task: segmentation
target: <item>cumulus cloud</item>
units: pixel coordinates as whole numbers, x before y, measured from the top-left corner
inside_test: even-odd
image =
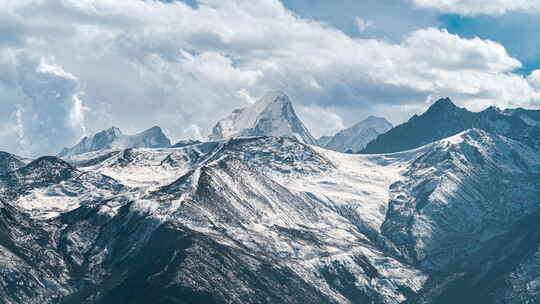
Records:
[[[398,43],[383,40],[354,38],[326,24],[300,18],[289,11],[278,0],[259,0],[256,6],[251,0],[200,0],[196,7],[177,2],[114,0],[27,0],[10,3],[3,13],[18,22],[22,35],[6,48],[13,54],[27,54],[14,63],[0,65],[0,100],[7,101],[5,119],[11,123],[5,129],[33,154],[48,153],[52,148],[74,143],[78,136],[115,125],[130,133],[158,124],[174,139],[205,136],[215,122],[235,108],[248,105],[268,90],[286,91],[298,106],[300,115],[316,136],[333,132],[337,128],[351,124],[371,113],[383,113],[395,122],[406,119],[410,111],[423,107],[426,96],[450,96],[463,105],[472,107],[489,103],[504,106],[529,106],[539,101],[538,90],[531,79],[512,73],[522,65],[498,43],[477,38],[466,39],[437,28],[415,30]],[[32,114],[55,132],[46,134],[29,122]],[[321,126],[316,111],[324,114],[329,124]],[[55,134],[56,143],[39,142]],[[18,133],[17,116],[22,122],[22,131]],[[55,58],[48,62],[40,58]]]
[[[531,85],[532,86],[537,89],[540,90],[540,70],[535,70],[530,73],[530,74],[527,78],[527,79]]]
[[[325,133],[334,134],[341,130],[345,128],[344,123],[340,115],[336,114],[333,110],[328,108],[323,108],[318,106],[304,107],[302,106],[297,108],[297,114],[303,118],[308,121],[316,121],[319,123],[311,125],[310,131],[316,134],[323,134]]]
[[[417,6],[423,8],[435,9],[445,13],[453,13],[467,16],[482,15],[501,15],[511,11],[540,10],[540,3],[536,0],[413,0],[413,3]]]
[[[39,58],[23,53],[8,54],[4,53],[0,58],[0,69],[4,72],[1,79],[0,94],[2,102],[4,127],[0,141],[1,149],[11,150],[25,156],[34,156],[38,154],[56,154],[59,147],[69,144],[74,140],[79,138],[84,131],[84,105],[78,95],[80,91],[78,79],[58,65],[45,58]]]

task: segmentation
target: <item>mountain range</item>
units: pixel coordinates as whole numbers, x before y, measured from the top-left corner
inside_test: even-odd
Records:
[[[394,128],[382,118],[372,117],[318,144],[295,114],[291,101],[282,93],[272,93],[247,108],[237,110],[216,125],[208,141],[183,140],[172,146],[156,127],[132,137],[112,128],[85,139],[59,157],[45,156],[31,161],[2,151],[0,158],[0,303],[85,303],[92,304],[127,303],[335,303],[359,304],[370,303],[444,304],[448,303],[513,304],[540,303],[540,166],[538,111],[522,109],[501,110],[493,107],[477,113],[455,106],[449,98],[437,101],[425,112]],[[364,151],[355,154],[327,149],[331,142],[334,150]]]
[[[444,98],[435,102],[426,112],[419,116],[415,115],[408,121],[379,136],[365,147],[361,152],[369,154],[396,152],[416,148],[431,142],[442,139],[468,129],[476,128],[525,142],[535,148],[540,148],[540,110],[515,109],[501,110],[495,107],[489,107],[480,112],[471,112],[464,108],[457,107],[449,98]]]
[[[68,157],[89,152],[111,149],[144,148],[161,148],[170,147],[171,143],[160,127],[156,126],[134,135],[125,135],[118,127],[112,127],[106,130],[97,133],[89,137],[85,137],[76,145],[70,148],[65,148],[57,155],[60,157]]]

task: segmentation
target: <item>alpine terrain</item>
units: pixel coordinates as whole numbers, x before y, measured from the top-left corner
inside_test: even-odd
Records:
[[[117,303],[213,303],[242,304],[257,303],[385,304],[496,303],[513,304],[540,303],[540,166],[539,137],[535,112],[489,109],[477,114],[455,106],[447,99],[438,101],[425,113],[376,137],[365,149],[369,154],[347,154],[314,145],[315,141],[297,117],[290,101],[284,94],[269,94],[254,105],[234,112],[215,126],[209,142],[184,140],[173,146],[153,127],[154,136],[125,136],[116,129],[105,130],[58,155],[27,160],[8,153],[0,153],[0,303],[112,304]],[[384,119],[371,118],[333,137],[341,150],[364,146],[367,136],[391,127]]]
[[[308,144],[315,144],[316,141],[301,121],[297,116],[290,100],[288,96],[281,92],[270,92],[254,104],[244,108],[236,109],[228,116],[220,121],[213,127],[212,132],[209,136],[210,140],[218,140],[230,138],[236,136],[283,136],[293,138]]]
[[[343,130],[330,137],[325,137],[319,140],[319,145],[320,145],[328,149],[340,152],[357,152],[363,149],[366,145],[377,137],[377,136],[386,132],[392,128],[392,124],[382,117],[369,116],[369,117],[361,121],[349,128]]]
[[[426,112],[419,116],[415,115],[408,121],[379,136],[364,148],[361,153],[385,153],[401,151],[416,148],[428,143],[445,138],[471,128],[479,128],[486,131],[522,141],[535,148],[540,148],[540,111],[536,110],[513,109],[501,110],[495,107],[489,107],[480,112],[471,112],[464,108],[457,107],[449,98],[444,98],[435,102]]]
[[[155,126],[151,128],[134,135],[125,135],[119,128],[113,127],[97,133],[92,136],[83,138],[78,144],[70,148],[65,148],[57,155],[60,157],[67,157],[88,152],[92,152],[106,149],[121,148],[139,148],[143,147],[150,148],[157,148],[170,147],[171,143],[160,127]]]

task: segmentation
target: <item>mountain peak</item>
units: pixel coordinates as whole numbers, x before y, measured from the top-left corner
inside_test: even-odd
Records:
[[[45,166],[50,167],[67,168],[72,169],[72,167],[70,164],[63,160],[54,156],[43,156],[29,163],[25,168],[30,169],[34,168],[45,167]]]
[[[153,126],[147,130],[155,130],[162,131],[162,128],[156,125]]]
[[[394,128],[368,144],[362,153],[373,154],[395,152],[409,150],[459,133],[467,129],[476,128],[495,134],[518,140],[534,148],[540,146],[540,142],[536,136],[540,130],[532,123],[526,123],[522,118],[513,116],[495,107],[489,107],[480,112],[472,112],[464,108],[458,107],[448,98],[443,98],[434,103],[426,112],[419,116],[415,116],[405,123]]]
[[[104,132],[113,134],[120,135],[122,134],[122,132],[119,128],[115,126],[111,126],[109,129],[105,130],[104,131]]]
[[[375,127],[383,125],[388,126],[389,124],[390,128],[392,125],[388,120],[383,117],[373,116],[375,115],[370,115],[370,116],[354,125],[353,127],[355,126],[364,125],[375,126]]]
[[[134,135],[126,135],[118,128],[114,126],[110,128],[99,132],[91,136],[84,137],[78,144],[70,148],[65,148],[57,155],[60,157],[68,157],[80,154],[102,150],[113,149],[142,148],[157,148],[170,147],[170,141],[159,126],[154,126],[146,130]]]
[[[77,170],[68,163],[61,159],[54,156],[43,156],[31,162],[27,165],[17,170],[16,172],[18,175],[34,177],[37,179],[41,178],[45,176],[56,176],[59,178],[65,178],[74,174]]]
[[[490,114],[503,114],[504,112],[499,108],[495,106],[489,106],[489,107],[483,110],[482,112]]]
[[[249,106],[239,109],[234,110],[231,114],[217,123],[214,127],[209,137],[212,140],[218,140],[225,139],[237,136],[281,136],[294,138],[302,142],[310,144],[314,144],[315,140],[304,125],[297,116],[289,98],[284,92],[274,91],[268,93],[255,103]]]
[[[381,120],[385,120],[386,122],[386,119],[385,118],[372,115],[370,115],[365,119],[363,120],[366,121],[370,121]]]
[[[101,138],[104,140],[110,140],[111,138],[115,138],[123,135],[123,132],[118,128],[114,126],[111,126],[110,128],[100,131],[93,135],[93,137],[96,137]],[[84,137],[87,138],[89,137]]]
[[[154,126],[137,134],[129,136],[124,136],[119,139],[115,146],[123,149],[128,148],[163,148],[170,147],[171,143],[170,141],[159,126]]]
[[[275,102],[284,103],[290,103],[290,99],[289,98],[284,92],[280,91],[269,91],[256,103],[260,103],[267,104]]]
[[[145,130],[138,134],[164,134],[164,133],[161,127],[157,126],[154,126],[150,128]]]
[[[443,111],[447,111],[449,110],[458,108],[452,101],[450,98],[446,97],[447,98],[441,98],[434,102],[429,108],[426,112]]]

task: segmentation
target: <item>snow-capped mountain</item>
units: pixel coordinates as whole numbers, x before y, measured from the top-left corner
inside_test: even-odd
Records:
[[[319,141],[319,145],[331,150],[342,152],[357,152],[363,149],[367,144],[373,140],[379,135],[386,132],[392,128],[392,124],[382,117],[369,116],[368,118],[357,123],[351,127],[340,131],[330,138],[321,138]]]
[[[57,216],[62,213],[75,209],[87,201],[109,197],[126,188],[110,177],[91,171],[81,171],[61,159],[51,156],[46,156],[37,159],[26,165],[8,172],[0,178],[1,197],[8,201],[18,201],[17,206],[32,216],[38,218],[48,218]]]
[[[171,143],[160,127],[156,126],[134,135],[125,135],[119,128],[113,127],[95,134],[89,137],[85,137],[76,145],[70,148],[64,148],[58,155],[58,157],[69,157],[84,153],[110,149],[117,149],[138,148],[142,147],[151,148],[163,148],[170,147]]]
[[[444,98],[435,102],[426,112],[419,116],[415,115],[408,121],[379,136],[367,145],[361,152],[366,154],[396,152],[415,148],[456,134],[471,128],[478,128],[486,131],[522,141],[535,148],[540,148],[540,126],[535,125],[534,121],[540,117],[537,111],[526,111],[531,118],[523,120],[526,114],[516,110],[503,111],[494,107],[489,107],[480,112],[471,112],[464,108],[457,107],[449,98]]]
[[[476,129],[471,129],[413,150],[381,155],[344,154],[305,144],[287,137],[246,137],[167,148],[110,149],[77,155],[67,159],[70,163],[54,157],[44,157],[25,165],[19,163],[0,178],[0,223],[3,235],[0,250],[0,298],[5,303],[175,303],[186,301],[197,303],[483,303],[523,303],[518,299],[540,300],[535,288],[540,273],[535,252],[540,252],[540,228],[535,224],[540,211],[540,156],[536,150],[518,141]]]
[[[540,302],[540,186],[540,155],[537,148],[537,128],[518,114],[491,108],[477,114],[454,106],[449,100],[441,100],[421,116],[408,121],[410,131],[433,121],[435,127],[447,126],[457,133],[413,149],[387,154],[347,154],[304,143],[294,137],[252,136],[205,142],[183,141],[171,148],[126,148],[115,144],[122,135],[113,129],[93,139],[95,151],[60,158],[47,156],[29,162],[9,153],[0,153],[0,303],[110,304],[115,303],[228,303],[417,304],[486,303],[515,304]],[[410,137],[418,141],[441,136],[441,129]],[[470,121],[482,127],[457,131]],[[445,117],[447,122],[434,122]]]
[[[238,136],[283,136],[293,138],[305,143],[311,144],[315,144],[316,140],[312,136],[296,114],[288,96],[281,92],[270,92],[254,104],[244,108],[236,109],[228,116],[220,121],[213,127],[212,132],[209,136],[209,140],[220,140]]]

